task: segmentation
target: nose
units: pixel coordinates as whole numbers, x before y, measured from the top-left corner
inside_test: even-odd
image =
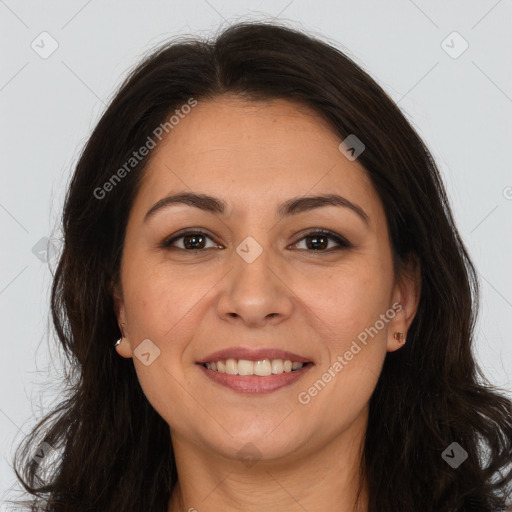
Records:
[[[284,272],[280,272],[276,265],[272,266],[271,250],[264,250],[254,261],[248,262],[235,253],[233,259],[234,268],[227,274],[218,302],[218,314],[224,320],[241,322],[251,327],[263,327],[268,324],[277,324],[290,316],[293,308],[293,294],[287,285],[284,276]]]

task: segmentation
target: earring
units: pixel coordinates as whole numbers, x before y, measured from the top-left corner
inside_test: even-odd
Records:
[[[400,342],[398,343],[404,344],[405,342],[405,338],[403,333],[399,332],[395,332],[394,334],[394,338],[398,341]]]
[[[120,343],[121,343],[124,338],[124,329],[123,331],[124,324],[120,324],[119,327],[120,333],[121,331],[121,336],[114,344],[114,348],[115,350]]]

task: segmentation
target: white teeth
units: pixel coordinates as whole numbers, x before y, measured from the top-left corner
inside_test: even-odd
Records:
[[[272,374],[278,374],[283,373],[283,361],[279,359],[273,359],[271,365]]]
[[[234,375],[238,374],[238,364],[236,360],[234,359],[227,359],[226,364],[226,373]]]
[[[244,360],[242,359],[238,360],[231,358],[229,359],[205,363],[205,366],[210,370],[233,375],[250,376],[259,376],[263,377],[275,374],[288,373],[292,371],[300,370],[305,364],[298,362],[292,362],[291,360],[273,359],[274,360],[265,359],[256,361]]]
[[[254,361],[254,375],[261,376],[268,376],[272,374],[270,361],[267,359],[264,360]]]
[[[238,363],[238,374],[241,375],[253,375],[256,364],[252,361],[246,360],[239,360]]]

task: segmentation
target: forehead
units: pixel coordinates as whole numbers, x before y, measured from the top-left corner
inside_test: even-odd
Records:
[[[367,212],[379,207],[379,199],[364,168],[356,161],[349,161],[338,149],[341,139],[321,116],[308,107],[280,99],[269,101],[247,101],[234,97],[222,97],[217,99],[200,101],[188,114],[184,115],[152,152],[139,194],[146,204],[157,201],[169,193],[188,190],[223,197],[228,201],[228,212],[243,215],[245,206],[257,200],[260,208],[269,208],[287,197],[319,193],[338,193],[354,201],[366,204]]]
[[[188,114],[183,117],[156,150],[156,154],[168,157],[173,152],[177,163],[181,162],[181,157],[185,157],[187,161],[193,160],[197,165],[217,159],[234,161],[244,155],[250,155],[251,159],[245,159],[239,163],[246,168],[255,167],[267,168],[282,165],[297,159],[296,154],[300,145],[300,154],[311,159],[316,158],[330,146],[336,148],[339,143],[338,138],[329,128],[324,120],[308,107],[280,99],[269,101],[247,101],[229,96],[211,100],[199,101],[197,106]]]

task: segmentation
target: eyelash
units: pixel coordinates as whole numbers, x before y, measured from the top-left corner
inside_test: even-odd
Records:
[[[330,253],[334,250],[337,250],[351,248],[352,244],[342,237],[331,231],[319,228],[308,233],[294,243],[293,245],[295,245],[307,238],[317,235],[322,235],[331,240],[335,241],[339,246],[334,248],[319,250],[300,249],[303,251],[314,253]],[[169,250],[176,249],[187,252],[201,252],[211,248],[203,249],[184,249],[177,247],[171,247],[175,242],[189,235],[201,235],[206,237],[215,242],[212,237],[205,232],[199,229],[195,230],[189,230],[171,238],[166,239],[160,244],[160,248]]]

